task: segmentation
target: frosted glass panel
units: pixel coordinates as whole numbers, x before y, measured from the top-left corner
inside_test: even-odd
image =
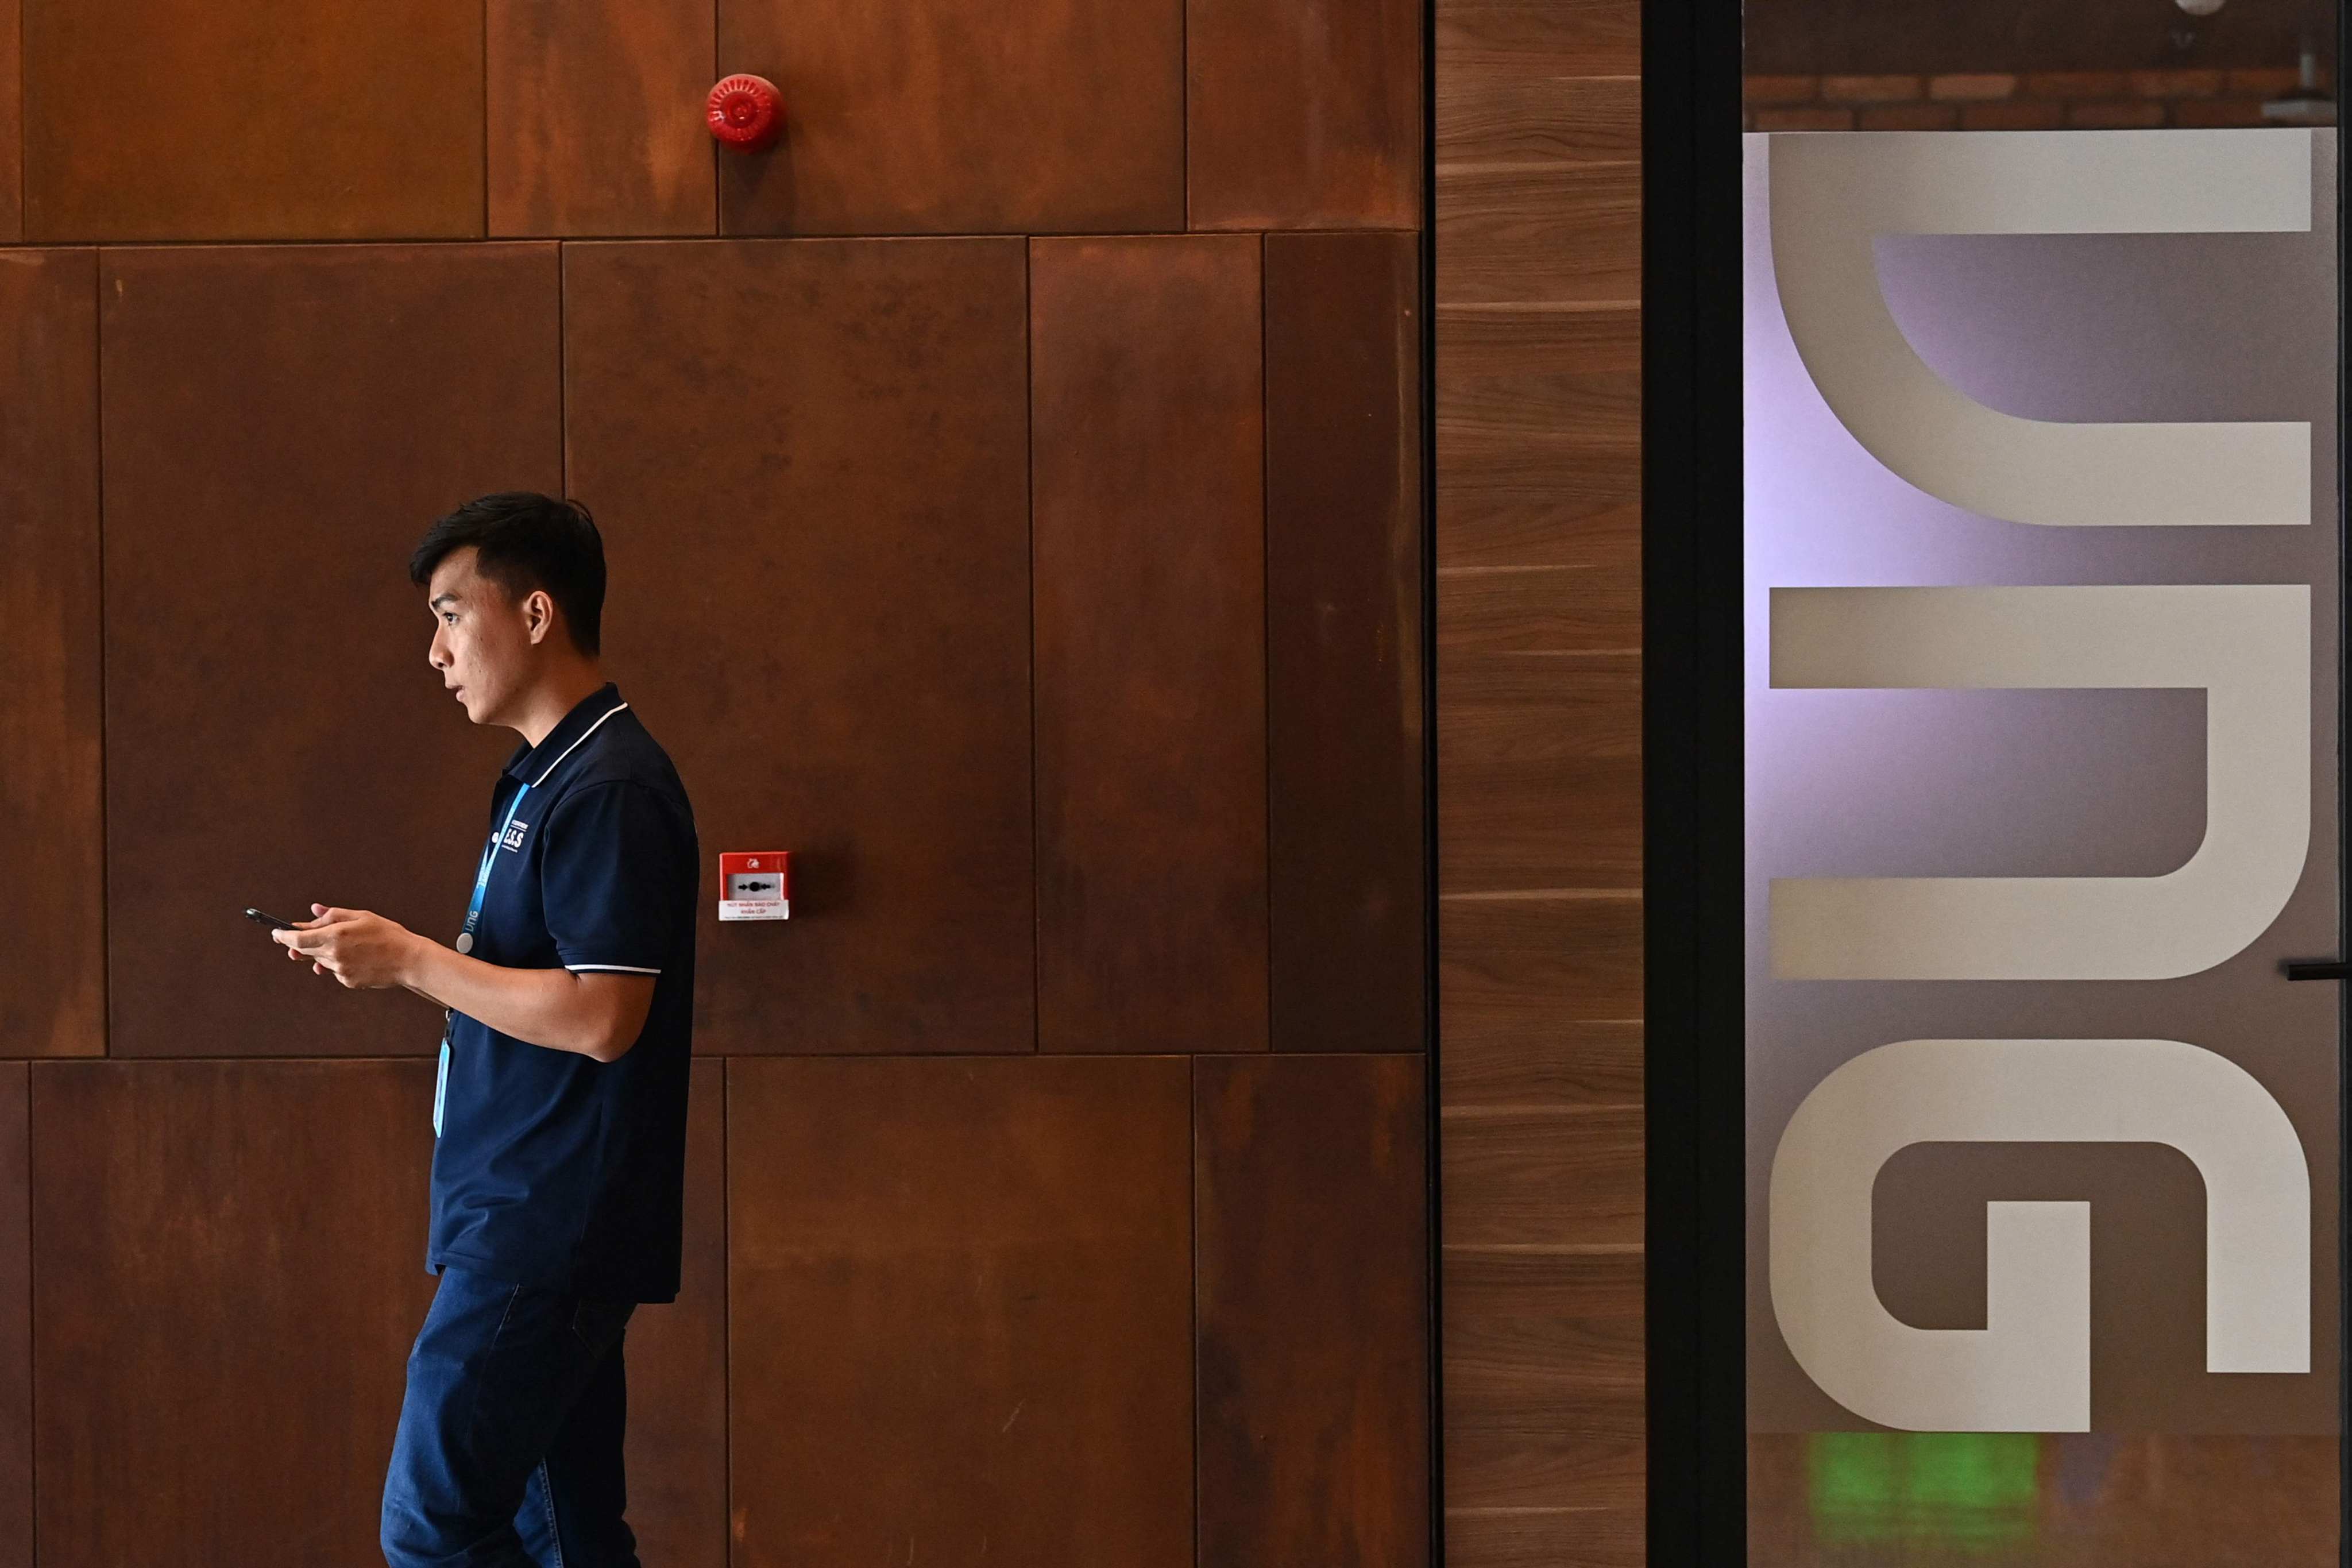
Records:
[[[2339,953],[2336,145],[2332,126],[2244,129],[1749,134],[1746,139],[1747,1147],[1750,1562],[1763,1563],[2334,1563],[2338,1529],[2338,984],[2287,982],[2280,963]]]

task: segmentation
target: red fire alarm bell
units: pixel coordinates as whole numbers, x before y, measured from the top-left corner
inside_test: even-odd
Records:
[[[705,104],[709,132],[724,146],[743,153],[761,151],[773,143],[781,133],[784,115],[780,92],[773,83],[757,75],[739,73],[721,79],[711,89]]]
[[[723,852],[720,857],[721,891],[718,918],[723,921],[788,919],[788,852]]]

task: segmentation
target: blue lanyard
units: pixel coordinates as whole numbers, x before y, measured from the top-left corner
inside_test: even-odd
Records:
[[[503,822],[491,837],[484,852],[474,885],[458,949],[462,952],[469,952],[474,944],[472,939],[478,923],[488,885],[495,862],[495,858],[510,829],[521,804],[531,786],[527,783],[520,784],[509,805]]]
[[[486,847],[476,878],[464,928],[456,944],[459,953],[469,952],[474,944],[473,934],[477,927],[496,857],[530,786],[528,783],[520,784],[506,813],[505,818]],[[432,1122],[436,1139],[441,1133],[447,1078],[451,1058],[450,1032],[455,1014],[445,1008],[445,1030],[440,1045]]]

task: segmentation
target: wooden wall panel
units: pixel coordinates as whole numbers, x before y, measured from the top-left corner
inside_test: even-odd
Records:
[[[1637,1246],[1643,1238],[1643,1112],[1637,1103],[1601,1106],[1446,1108],[1444,1173],[1448,1205],[1447,1243],[1464,1247],[1587,1245]]]
[[[1497,610],[1558,616],[1570,606],[1601,609],[1600,596],[1568,579],[1537,580],[1523,575],[1536,565],[1612,569],[1633,594],[1609,594],[1622,647],[1639,647],[1640,473],[1640,312],[1633,303],[1539,302],[1442,306],[1437,310],[1437,553],[1441,595],[1458,595],[1474,569],[1502,574],[1488,585],[1497,599],[1478,615],[1477,640],[1490,640]],[[1455,647],[1463,616],[1440,597],[1449,649]]]
[[[1492,84],[1550,80],[1561,93],[1587,89],[1597,78],[1638,77],[1642,65],[1639,0],[1437,0],[1435,18],[1439,158],[1454,155],[1445,108]]]
[[[0,1063],[0,1568],[35,1568],[33,1415],[32,1273],[30,1227],[29,1063]]]
[[[1467,163],[1441,174],[1436,205],[1442,258],[1435,278],[1439,303],[1621,302],[1638,296],[1641,267],[1641,168],[1637,162],[1556,166],[1549,159],[1493,164]]]
[[[1444,1435],[1447,1558],[1458,1568],[1629,1567],[1645,1561],[1642,1240],[1643,1233],[1640,510],[1640,34],[1638,0],[1436,0],[1436,374],[1441,1076],[1445,1242]]]
[[[714,0],[488,0],[486,10],[488,99],[495,106],[487,140],[488,226],[491,236],[714,234],[716,230],[716,153],[704,114],[705,97],[716,79]]]
[[[1268,235],[1265,244],[1267,712],[1272,1041],[1280,1049],[1420,1049],[1425,1038],[1425,877],[1423,862],[1423,584],[1418,268],[1414,236],[1401,234]]]
[[[553,246],[182,248],[110,251],[102,259],[109,956],[115,1055],[430,1053],[441,1021],[429,1005],[399,992],[351,993],[292,963],[237,912],[250,903],[294,916],[315,901],[371,909],[446,941],[457,928],[510,731],[473,731],[425,660],[433,621],[404,574],[408,552],[435,517],[476,493],[559,484],[557,273]]]
[[[37,1063],[31,1085],[37,1507],[41,1568],[242,1563],[256,1558],[347,1568],[376,1563],[382,1489],[402,1401],[404,1363],[436,1287],[425,1268],[434,1070],[429,1061]]]
[[[709,863],[698,968],[698,1045],[706,1051],[1024,1051],[1034,1044],[1023,252],[1018,239],[574,245],[566,247],[569,453],[573,492],[598,513],[613,573],[605,645],[612,670],[682,770]],[[792,920],[721,925],[715,921],[716,854],[766,847],[794,852]]]
[[[1188,198],[1191,227],[1199,228],[1417,227],[1422,221],[1422,0],[1188,0],[1186,30]]]
[[[0,1056],[97,1055],[106,1047],[103,949],[96,259],[90,251],[0,251],[0,884],[6,907],[6,936],[0,942]]]
[[[1439,685],[1439,766],[1454,787],[1440,790],[1440,878],[1448,894],[1569,889],[1633,889],[1641,881],[1641,694],[1638,656],[1536,648],[1520,653],[1464,654],[1443,664]]]
[[[1440,992],[1442,1055],[1449,1063],[1471,1058],[1489,1063],[1498,1076],[1509,1063],[1523,1085],[1564,1068],[1557,1049],[1571,1026],[1638,1025],[1643,1005],[1643,905],[1631,892],[1601,890],[1585,897],[1559,894],[1449,898],[1444,910]],[[1609,1095],[1573,1096],[1585,1103],[1611,1103]]]
[[[1190,1068],[1183,1059],[1034,1058],[734,1059],[729,1065],[731,1413],[734,1568],[879,1562],[1175,1568],[1192,1563]]]
[[[721,160],[721,221],[729,234],[1019,233],[1181,229],[1184,226],[1184,0],[1034,0],[1013,7],[981,0],[917,0],[887,7],[863,0],[721,0],[719,67],[763,75],[779,85],[788,118],[784,141],[765,153]]]
[[[26,235],[38,240],[423,238],[478,236],[483,232],[483,51],[481,0],[247,0],[233,6],[189,5],[179,0],[23,0]]]
[[[628,1389],[626,1510],[643,1561],[667,1568],[728,1568],[726,1152],[724,1061],[710,1058],[693,1064],[689,1094],[680,1291],[676,1302],[639,1305],[626,1327],[624,1347]]]
[[[1200,1518],[1197,1561],[1203,1565],[1363,1563],[1408,1568],[1429,1562],[1427,1238],[1423,1059],[1416,1055],[1196,1058],[1193,1066]]]
[[[1643,1260],[1639,1247],[1590,1246],[1573,1249],[1447,1250],[1445,1260],[1444,1334],[1449,1560],[1491,1563],[1630,1565],[1643,1562],[1644,1491]],[[1548,1493],[1574,1499],[1573,1508],[1527,1507],[1525,1499]]]
[[[1524,72],[1503,68],[1483,77],[1455,70],[1447,77],[1448,90],[1437,103],[1439,146],[1450,164],[1558,159],[1577,162],[1619,162],[1639,159],[1641,83],[1636,74],[1566,83],[1537,69]]]
[[[1267,1047],[1266,777],[1260,243],[1255,236],[1033,241],[1032,349],[1040,1044],[1046,1050],[1233,1050]]]

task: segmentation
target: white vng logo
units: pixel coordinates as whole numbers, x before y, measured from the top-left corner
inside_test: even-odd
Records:
[[[1871,1187],[1887,1158],[1921,1141],[2147,1141],[2179,1149],[2203,1173],[2207,1195],[2207,1366],[2216,1373],[2309,1372],[2309,1172],[2292,1122],[2259,1082],[2217,1054],[2175,1040],[1912,1040],[1864,1053],[1817,1085],[1786,1128],[1771,1168],[1770,1297],[1788,1345],[1811,1378],[1855,1414],[1893,1427],[1947,1430],[2087,1431],[2091,1389],[2088,1205],[1990,1204],[1986,1329],[1916,1330],[1887,1313],[1872,1283]],[[1780,588],[1771,593],[1771,684],[1777,688],[2192,688],[2206,693],[2208,822],[2202,845],[2181,868],[2154,878],[1865,878],[1777,879],[1769,889],[1771,970],[1780,979],[2150,979],[2200,973],[2244,950],[2276,918],[2300,879],[2308,849],[2310,606],[2305,585]],[[1880,296],[1872,251],[1877,233],[2306,232],[2311,226],[2309,133],[2284,132],[1774,137],[1770,143],[1772,252],[1780,295],[1795,344],[1828,405],[1886,468],[1937,497],[1989,517],[2044,526],[2308,525],[2310,426],[2297,424],[2064,424],[2018,419],[1965,398],[1919,361]]]

